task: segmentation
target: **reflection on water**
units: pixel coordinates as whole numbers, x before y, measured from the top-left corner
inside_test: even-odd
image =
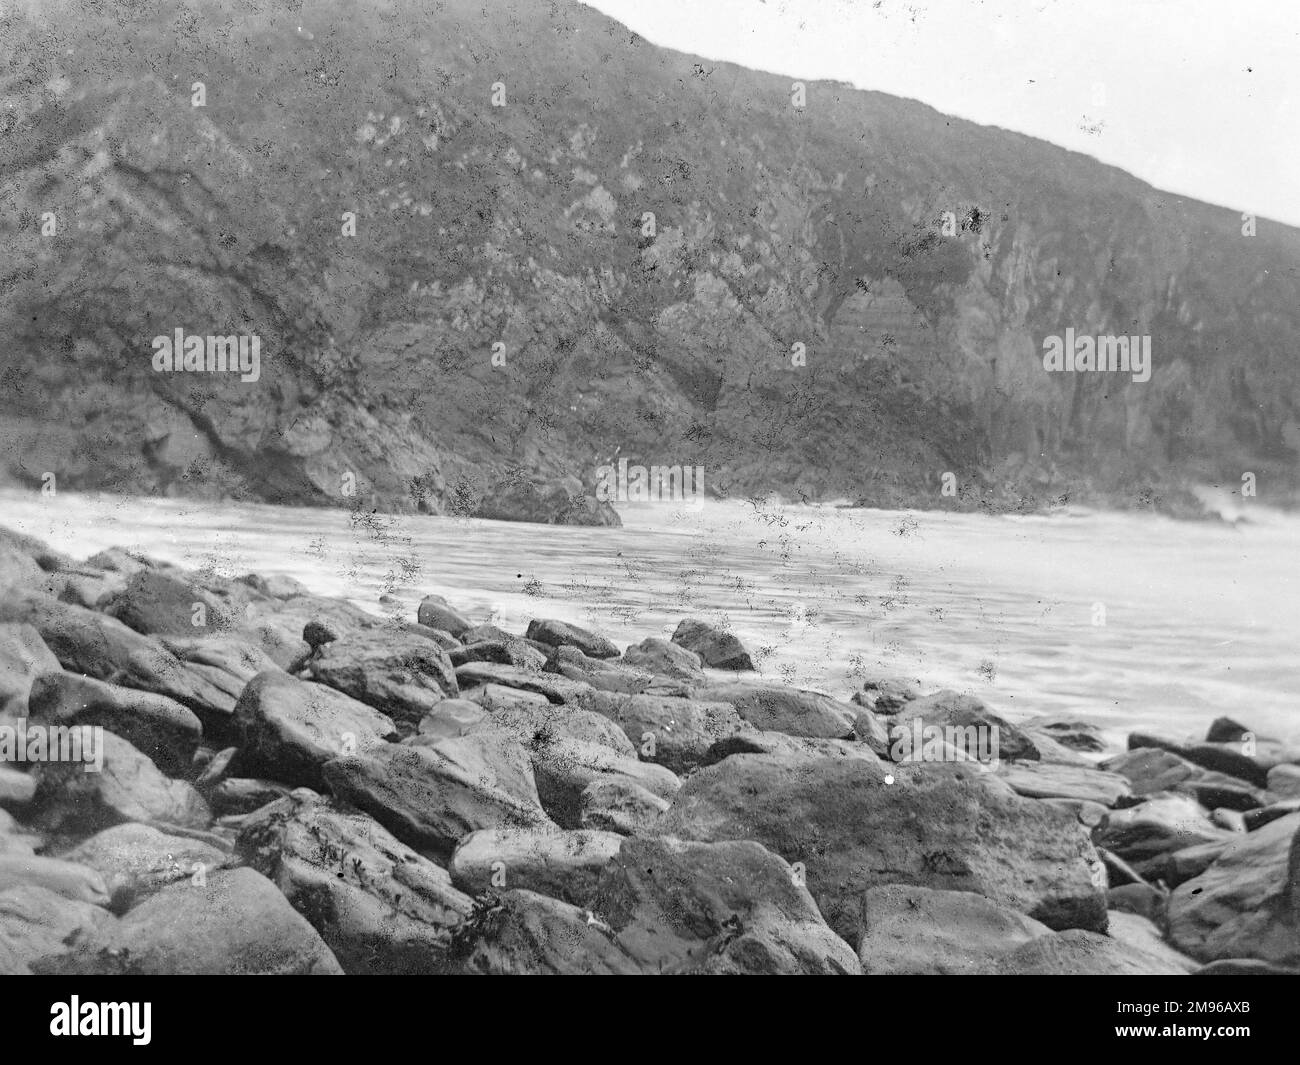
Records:
[[[903,674],[977,694],[1013,717],[1038,712],[1087,714],[1117,736],[1139,726],[1188,735],[1225,713],[1274,736],[1300,735],[1296,565],[1300,519],[1259,511],[1253,524],[1187,524],[1145,515],[1077,514],[1022,518],[924,512],[885,512],[739,502],[625,507],[623,530],[571,528],[461,519],[167,500],[0,493],[0,521],[80,557],[114,544],[230,577],[253,571],[288,573],[319,592],[347,597],[367,610],[413,612],[423,594],[440,592],[474,619],[521,630],[532,617],[553,616],[600,629],[621,645],[671,631],[686,614],[728,624],[756,654],[765,675],[844,696],[872,672]]]

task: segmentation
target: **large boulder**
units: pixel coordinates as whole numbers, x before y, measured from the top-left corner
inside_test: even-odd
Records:
[[[1179,950],[1201,961],[1235,958],[1252,958],[1284,966],[1300,966],[1300,812],[1273,821],[1254,832],[1233,839],[1203,873],[1177,886],[1171,895],[1168,908],[1170,940]]]
[[[481,726],[508,733],[527,749],[534,753],[559,740],[567,740],[604,746],[619,756],[634,759],[638,756],[632,741],[620,726],[609,718],[592,710],[580,709],[572,704],[557,707],[545,702],[535,703],[516,701],[488,700],[477,704],[487,712]]]
[[[780,685],[751,681],[737,681],[731,683],[710,685],[696,689],[696,695],[711,702],[730,703],[739,717],[757,729],[781,732],[787,735],[820,738],[846,738],[855,735],[854,725],[858,710],[853,704],[839,701],[818,692],[794,689]]]
[[[463,838],[456,847],[448,868],[454,884],[469,895],[480,895],[492,890],[527,889],[578,905],[590,905],[602,872],[619,850],[623,837],[610,832],[586,830],[561,830],[493,828],[476,831]]]
[[[679,774],[707,763],[712,745],[743,730],[745,723],[732,705],[725,702],[704,702],[687,699],[644,695],[620,695],[609,692],[593,692],[580,697],[571,704],[601,714],[618,725],[645,760],[660,764]]]
[[[235,708],[235,722],[239,736],[239,773],[324,790],[321,768],[327,762],[343,754],[362,753],[397,735],[393,721],[375,709],[325,685],[302,681],[275,669],[255,676],[246,686]]]
[[[1047,717],[1038,718],[1026,723],[1026,731],[1047,736],[1069,749],[1085,753],[1103,753],[1108,747],[1103,731],[1094,723],[1070,717]]]
[[[163,635],[190,636],[207,631],[219,632],[231,628],[237,617],[233,604],[223,601],[203,587],[186,579],[179,572],[145,568],[130,575],[126,580],[126,587],[106,605],[105,612],[138,632],[148,635]]]
[[[1145,882],[1132,882],[1108,888],[1107,896],[1111,920],[1116,912],[1129,913],[1143,917],[1152,922],[1163,922],[1166,907],[1167,893]]]
[[[495,683],[481,683],[468,690],[463,690],[459,698],[474,702],[490,713],[500,709],[513,708],[522,706],[543,708],[564,704],[562,699],[552,700],[543,694]]]
[[[8,542],[0,540],[0,588],[15,587],[38,588],[45,582],[47,574],[30,555],[18,549]]]
[[[704,666],[735,671],[753,671],[755,667],[749,653],[736,636],[699,619],[687,618],[679,623],[671,638],[672,642],[698,655]]]
[[[830,930],[801,879],[801,873],[754,841],[704,843],[663,838],[628,838],[604,873],[594,910],[609,924],[622,948],[649,973],[807,974],[860,974],[859,962],[851,947]]]
[[[1128,779],[1120,775],[1090,768],[1035,761],[1001,763],[997,774],[1019,794],[1026,797],[1043,799],[1058,798],[1092,802],[1111,808],[1131,795]]]
[[[23,885],[0,891],[0,976],[29,975],[33,967],[53,962],[71,949],[69,943],[95,936],[101,928],[112,921],[110,914],[100,906],[90,902],[75,900],[47,888],[33,885]]]
[[[1221,976],[1268,975],[1300,976],[1300,969],[1274,965],[1253,959],[1224,959],[1209,963],[1194,970],[1192,975]]]
[[[553,825],[538,802],[528,794],[519,794],[518,782],[522,771],[516,761],[501,758],[499,766],[492,766],[463,750],[449,757],[442,745],[459,741],[443,741],[435,747],[384,745],[327,763],[324,772],[328,786],[335,796],[364,810],[411,847],[444,858],[449,857],[458,841],[471,831],[493,827],[547,827]]]
[[[204,679],[229,702],[229,713],[233,714],[234,706],[247,683],[257,674],[283,668],[282,662],[269,656],[262,647],[238,636],[219,634],[198,636],[163,636],[162,643],[167,649],[185,664],[187,671]]]
[[[594,780],[585,787],[580,796],[579,824],[581,828],[598,830],[627,835],[649,834],[654,823],[670,806],[669,801],[661,798],[627,777],[602,777]]]
[[[206,735],[219,737],[223,726],[228,723],[236,701],[230,694],[193,670],[156,640],[141,634],[112,617],[35,592],[12,589],[0,598],[0,622],[26,623],[36,628],[47,646],[66,671],[169,696],[195,712],[202,721]]]
[[[527,642],[517,638],[509,638],[505,640],[486,640],[464,645],[448,651],[448,657],[452,666],[456,667],[472,662],[488,662],[515,666],[523,669],[537,671],[542,669],[547,661],[547,656]]]
[[[854,735],[859,742],[867,746],[880,757],[889,758],[892,746],[886,722],[887,718],[872,712],[859,712],[854,719]]]
[[[130,655],[122,672],[115,677],[105,678],[125,686],[153,692],[170,697],[193,711],[202,723],[205,738],[218,742],[229,742],[234,732],[233,717],[237,699],[231,695],[229,683],[215,683],[205,671],[192,668],[164,646],[151,643]]]
[[[461,698],[440,700],[421,719],[417,727],[417,735],[430,737],[433,741],[465,735],[490,718],[488,712],[476,702]]]
[[[1113,910],[1109,913],[1108,932],[1109,937],[1143,953],[1162,960],[1171,967],[1186,973],[1191,973],[1200,967],[1198,962],[1178,952],[1166,942],[1158,926],[1149,918],[1132,913]]]
[[[85,566],[98,570],[119,575],[125,578],[143,569],[160,568],[160,563],[140,553],[119,547],[110,547],[91,556],[86,561]]]
[[[110,902],[109,887],[99,872],[80,863],[46,857],[5,852],[0,854],[0,893],[22,885],[40,887],[72,900],[105,906]]]
[[[237,816],[253,812],[289,794],[291,790],[289,786],[277,782],[254,778],[228,777],[220,781],[206,796],[214,813],[219,817]]]
[[[1120,774],[1130,780],[1133,793],[1137,795],[1154,795],[1164,791],[1173,791],[1189,795],[1208,808],[1222,807],[1237,810],[1249,810],[1264,804],[1266,793],[1237,776],[1207,769],[1163,748],[1145,747],[1124,752],[1101,763],[1102,769]]]
[[[136,823],[124,823],[105,830],[84,841],[63,857],[95,871],[102,876],[112,899],[112,909],[124,913],[144,898],[171,884],[203,876],[225,865],[229,851],[204,840],[164,833],[150,826]]]
[[[394,627],[388,619],[368,612],[345,599],[301,592],[293,595],[256,597],[244,609],[244,626],[260,623],[275,625],[300,635],[309,623],[325,624],[337,634]]]
[[[544,697],[550,703],[561,704],[575,700],[583,694],[594,690],[589,684],[552,673],[536,672],[518,666],[484,662],[467,662],[454,670],[462,696],[479,701],[482,697],[479,689],[484,687],[507,688]]]
[[[1207,731],[1205,739],[1209,743],[1240,742],[1248,735],[1252,734],[1252,730],[1231,718],[1222,716],[1213,721]]]
[[[1149,954],[1123,941],[1082,929],[1073,929],[1036,938],[999,958],[981,970],[981,974],[1008,975],[1159,976],[1186,975],[1187,970],[1169,957]]]
[[[33,576],[35,572],[47,577],[65,570],[77,568],[77,563],[71,557],[56,551],[40,539],[11,529],[0,527],[0,551],[7,557],[9,566],[20,567],[22,572],[38,580]],[[36,571],[29,569],[29,563],[35,563]],[[18,557],[25,556],[25,561]],[[7,586],[0,583],[0,588]]]
[[[1033,744],[1039,755],[1038,761],[1044,764],[1053,764],[1085,768],[1095,768],[1094,761],[1080,754],[1071,748],[1060,743],[1052,733],[1039,729],[1032,718],[1021,726],[1022,732]]]
[[[453,886],[447,871],[410,849],[366,814],[344,809],[304,788],[248,817],[241,829],[236,851],[243,861],[276,884],[296,910],[313,925],[348,973],[387,974],[423,974],[447,971],[454,929],[472,912],[472,900]]]
[[[66,670],[100,679],[113,680],[125,670],[132,654],[158,647],[154,642],[115,619],[88,609],[59,601],[49,596],[31,590],[9,589],[0,599],[0,622],[30,625],[39,632],[44,643]]]
[[[1248,810],[1241,816],[1247,831],[1255,831],[1267,824],[1293,813],[1300,812],[1300,796],[1267,805],[1256,809]]]
[[[1052,931],[1044,924],[972,892],[937,890],[912,885],[888,884],[872,888],[862,895],[863,929],[858,951],[864,974],[871,975],[964,975],[973,973],[1017,947]]]
[[[1221,839],[1180,849],[1168,854],[1164,866],[1151,871],[1152,880],[1161,880],[1171,888],[1200,875],[1214,863],[1234,841],[1235,834],[1225,834]]]
[[[204,747],[195,757],[193,769],[197,771],[194,781],[196,788],[206,795],[223,780],[232,776],[239,752],[237,747],[228,747],[215,751],[209,747]]]
[[[459,690],[454,669],[446,653],[435,643],[415,635],[373,630],[344,636],[323,645],[311,659],[308,668],[313,678],[381,711],[395,720],[415,724],[444,698],[457,695]]]
[[[33,680],[41,674],[61,670],[60,663],[33,626],[23,623],[2,623],[0,627],[0,709],[21,716],[26,713],[28,695]]]
[[[671,641],[656,637],[650,637],[637,644],[628,647],[621,658],[624,663],[670,679],[702,684],[705,680],[700,655]]]
[[[0,809],[6,808],[19,809],[27,806],[36,796],[38,776],[0,764]],[[6,722],[0,721],[0,727],[12,727]]]
[[[1106,821],[1094,834],[1096,844],[1120,856],[1144,877],[1158,874],[1164,867],[1168,856],[1182,849],[1225,839],[1227,834],[1212,823],[1198,804],[1190,797],[1167,794],[1152,798],[1136,806],[1111,812]]]
[[[478,704],[488,709],[488,718],[479,726],[508,734],[528,752],[543,807],[552,819],[565,828],[592,827],[580,825],[583,790],[595,780],[625,781],[650,790],[657,800],[674,794],[679,784],[677,777],[663,766],[639,760],[631,740],[619,725],[600,714],[568,705],[555,706],[536,696],[536,700],[493,697]]]
[[[662,799],[671,800],[681,786],[681,780],[665,767],[619,753],[606,744],[563,737],[542,736],[528,746],[542,803],[550,817],[564,828],[579,828],[583,792],[593,781],[616,778],[630,780]]]
[[[390,619],[387,629],[399,634],[417,636],[436,644],[449,655],[464,648],[462,641],[452,636],[443,630],[412,622],[399,619]],[[308,635],[308,631],[304,629],[304,637]],[[386,597],[381,597],[381,601]]]
[[[996,737],[996,758],[1002,761],[1025,760],[1039,760],[1039,750],[1027,733],[1004,719],[976,697],[945,689],[932,695],[910,701],[894,715],[890,723],[890,739],[900,743],[906,736],[908,751],[918,746],[913,738],[919,734],[924,742],[934,728],[940,731],[947,742],[952,743],[955,736],[959,742],[955,744],[970,753],[978,749],[970,740],[980,741],[981,736],[989,737],[987,745],[993,751],[992,739]]]
[[[1245,821],[1250,825],[1253,815],[1259,816],[1259,808],[1270,804],[1268,790],[1257,788],[1238,778],[1222,773],[1204,770],[1200,776],[1178,785],[1175,790],[1192,796],[1203,806],[1215,810],[1219,809],[1245,814]]]
[[[311,649],[304,633],[329,633],[338,638],[353,633],[379,631],[402,633],[408,631],[408,625],[368,613],[346,600],[303,593],[280,596],[257,595],[244,605],[239,626],[229,632],[258,646],[282,668],[289,669]]]
[[[1269,793],[1280,798],[1300,798],[1300,766],[1296,766],[1286,763],[1286,765],[1276,766],[1269,770]]]
[[[529,646],[534,646],[518,636],[490,623],[482,623],[465,630],[458,635],[458,642],[465,646],[483,642],[507,642],[519,640]],[[533,649],[541,651],[541,646]],[[541,645],[549,649],[550,645]]]
[[[1121,775],[1129,780],[1133,794],[1141,796],[1172,790],[1180,784],[1199,775],[1203,771],[1192,763],[1172,752],[1158,748],[1149,747],[1127,751],[1102,761],[1098,766],[1103,770]]]
[[[40,587],[41,591],[57,599],[91,609],[102,609],[126,588],[126,578],[116,573],[109,573],[86,566],[76,568],[49,574]]]
[[[619,652],[616,646],[605,637],[567,622],[551,619],[536,619],[531,621],[526,632],[526,638],[554,647],[572,646],[590,658],[601,659],[619,658]]]
[[[472,627],[470,621],[449,605],[445,597],[430,594],[423,598],[417,610],[417,620],[419,624],[448,633],[453,637],[459,638]]]
[[[974,891],[1055,928],[1106,928],[1105,892],[1092,881],[1098,856],[1069,812],[1017,795],[989,774],[955,765],[887,766],[860,758],[792,758],[740,754],[698,771],[687,780],[656,829],[668,835],[701,840],[755,839],[788,861],[806,863],[808,887],[830,925],[845,939],[855,943],[863,932],[862,897],[869,888],[888,883],[905,883],[941,889]]]
[[[342,973],[339,963],[313,928],[290,904],[274,884],[251,868],[243,867],[207,875],[201,884],[192,879],[166,887],[120,918],[79,943],[76,950],[52,962],[43,963],[37,970],[66,975],[126,974],[131,975],[329,975]]]
[[[854,694],[852,701],[878,714],[891,715],[902,709],[908,702],[921,697],[922,693],[918,682],[905,678],[883,677],[868,678],[863,684],[860,691]]]
[[[1300,765],[1288,764],[1282,764],[1270,769],[1267,779],[1267,791],[1281,799],[1291,799],[1300,798]]]
[[[40,835],[29,832],[15,820],[13,816],[0,806],[0,852],[7,852],[13,854],[34,854],[45,846],[45,839]]]
[[[168,779],[144,753],[113,733],[105,730],[98,732],[102,767],[97,771],[93,765],[74,761],[47,762],[38,767],[36,803],[38,823],[49,829],[85,835],[125,821],[153,822],[187,828],[205,828],[212,820],[206,803],[189,782]]]
[[[458,953],[466,972],[497,975],[635,975],[642,971],[638,963],[626,954],[616,942],[611,929],[589,910],[522,888],[487,897],[476,904],[474,914],[458,931]]]
[[[429,756],[458,768],[468,774],[475,775],[482,781],[490,781],[511,795],[528,803],[537,803],[538,795],[529,755],[522,743],[508,731],[494,728],[489,724],[463,736],[430,742],[427,737],[413,737],[404,742],[427,747]]]
[[[1239,742],[1219,743],[1185,743],[1155,734],[1137,731],[1128,736],[1128,749],[1157,748],[1172,752],[1198,766],[1239,778],[1258,788],[1266,788],[1268,770],[1274,762],[1261,759],[1255,754],[1246,752],[1246,745]]]
[[[59,670],[36,677],[30,692],[28,715],[32,720],[55,725],[89,725],[107,728],[140,749],[164,772],[171,776],[182,776],[188,772],[202,734],[201,722],[191,710],[164,695],[126,688],[88,677]]]
[[[71,558],[53,549],[44,541],[36,537],[7,528],[0,528],[0,543],[7,548],[27,556],[33,560],[42,571],[50,573],[73,566],[74,562]]]
[[[689,694],[685,685],[657,677],[648,671],[627,664],[620,659],[602,659],[589,657],[570,644],[553,648],[544,664],[546,670],[589,685],[597,690],[614,693],[637,694],[653,690],[670,694]]]
[[[250,573],[239,577],[238,581],[262,595],[273,599],[284,600],[311,594],[308,588],[296,579],[287,575],[278,573],[266,574]]]
[[[872,744],[860,741],[791,736],[781,732],[746,727],[714,743],[707,753],[704,764],[712,764],[737,754],[762,754],[794,758],[805,757],[860,758],[879,764],[880,758]]]

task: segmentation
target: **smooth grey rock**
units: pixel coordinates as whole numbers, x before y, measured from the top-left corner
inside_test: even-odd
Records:
[[[273,881],[297,911],[313,925],[348,973],[379,974],[419,974],[444,972],[454,967],[449,955],[455,930],[473,910],[472,899],[455,889],[447,872],[405,845],[367,815],[342,808],[305,788],[260,810],[244,821],[236,848],[243,861]]]
[[[235,709],[235,721],[239,734],[240,755],[237,764],[240,775],[262,776],[288,784],[323,789],[322,765],[340,755],[365,752],[396,736],[393,720],[375,709],[327,685],[301,681],[278,670],[256,675],[246,686]]]
[[[888,766],[856,758],[797,758],[739,754],[689,776],[656,828],[664,834],[703,840],[755,839],[788,861],[805,862],[808,886],[830,926],[854,943],[862,933],[861,896],[882,883],[908,883],[937,889],[974,891],[1056,928],[1105,928],[1105,891],[1092,882],[1097,856],[1070,813],[1019,796],[987,774],[955,765]]]
[[[670,641],[697,654],[705,666],[734,671],[753,671],[755,667],[749,652],[735,635],[711,625],[699,619],[690,618],[680,621]]]
[[[936,890],[914,885],[888,884],[869,889],[862,898],[864,928],[858,952],[865,975],[956,975],[972,973],[1020,945],[1052,932],[1046,925],[972,892]]]
[[[106,926],[80,950],[40,969],[55,974],[234,975],[329,975],[342,973],[339,963],[312,927],[268,879],[251,869],[243,867],[209,874],[202,887],[188,880],[164,888],[114,923]]]
[[[578,905],[589,905],[596,892],[601,873],[618,852],[623,838],[615,833],[595,830],[564,830],[492,828],[472,832],[459,842],[447,868],[456,887],[470,895],[479,895],[490,890],[499,891],[522,888]]]

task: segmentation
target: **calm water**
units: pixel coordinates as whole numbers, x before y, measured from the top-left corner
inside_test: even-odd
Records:
[[[672,630],[686,614],[726,623],[759,655],[764,675],[845,696],[865,673],[883,671],[975,693],[1014,718],[1038,712],[1086,714],[1118,737],[1137,726],[1190,735],[1225,712],[1273,736],[1300,736],[1300,599],[1297,595],[1300,519],[1255,510],[1252,524],[1188,524],[1146,516],[1086,513],[1026,518],[720,503],[680,509],[668,504],[624,508],[624,529],[582,529],[435,517],[355,516],[345,511],[203,504],[176,500],[0,493],[0,523],[35,535],[80,558],[113,544],[225,576],[278,571],[379,613],[399,609],[411,618],[422,595],[436,591],[475,619],[520,631],[532,617],[556,617],[596,628],[622,645]]]

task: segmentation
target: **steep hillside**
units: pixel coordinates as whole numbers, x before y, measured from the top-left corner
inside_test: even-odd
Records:
[[[612,460],[705,466],[707,490],[929,505],[1036,507],[1060,500],[1183,509],[1188,483],[1258,477],[1261,495],[1282,503],[1294,494],[1300,429],[1300,232],[1264,220],[1245,238],[1238,213],[1162,193],[1115,169],[1027,137],[946,117],[918,103],[814,81],[794,107],[790,80],[656,48],[593,10],[569,3],[474,4],[464,0],[273,4],[101,1],[6,16],[0,30],[0,416],[7,477],[31,485],[53,470],[63,487],[446,511],[541,491],[559,500],[592,492],[598,466]],[[1080,333],[1152,335],[1152,378],[1044,372],[1041,340],[1068,327]],[[154,372],[152,337],[185,333],[259,335],[261,376]],[[962,488],[957,500],[939,494],[948,470]],[[193,83],[203,82],[205,106],[192,106]]]

